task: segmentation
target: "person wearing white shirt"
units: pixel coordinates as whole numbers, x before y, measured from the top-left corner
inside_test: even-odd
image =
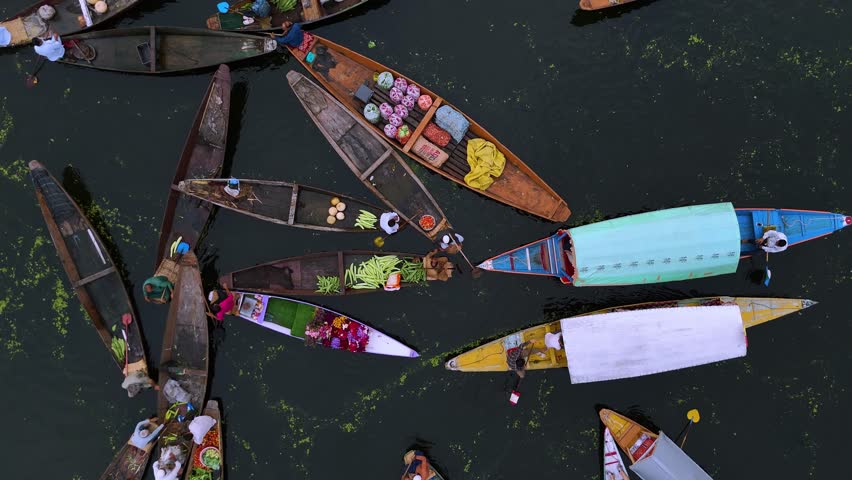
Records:
[[[776,230],[769,230],[764,233],[762,238],[757,241],[758,246],[766,252],[769,253],[777,253],[786,250],[789,245],[788,240],[785,234]]]
[[[54,34],[49,38],[44,40],[40,38],[33,39],[34,48],[36,53],[46,58],[53,63],[65,55],[65,49],[58,34]]]

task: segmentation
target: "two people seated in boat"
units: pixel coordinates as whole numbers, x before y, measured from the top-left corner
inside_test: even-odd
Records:
[[[437,478],[437,475],[433,476],[432,471],[431,464],[422,451],[417,450],[413,452],[413,456],[408,463],[408,467],[403,475],[402,474],[401,480],[432,480],[433,478]]]
[[[456,254],[460,252],[464,237],[457,233],[452,233],[443,235],[439,243],[439,246],[442,251],[448,254]]]
[[[137,448],[144,450],[148,450],[164,427],[164,425],[157,425],[156,421],[156,417],[143,420],[137,423],[135,427],[129,443]]]
[[[776,230],[767,230],[760,239],[757,239],[756,243],[758,247],[768,253],[778,253],[786,250],[789,245],[787,237],[785,234]]]
[[[225,286],[223,286],[223,290],[218,289],[210,291],[208,295],[209,309],[207,316],[220,322],[224,322],[224,316],[230,313],[235,308],[235,295]]]

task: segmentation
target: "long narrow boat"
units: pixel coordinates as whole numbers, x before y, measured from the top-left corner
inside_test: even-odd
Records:
[[[97,31],[68,36],[63,38],[66,43],[71,42],[75,45],[66,47],[65,55],[59,62],[84,67],[118,72],[142,74],[166,74],[190,71],[243,60],[274,52],[278,46],[275,39],[246,34],[179,27],[160,27],[150,26]]]
[[[254,0],[237,0],[232,2],[227,13],[217,13],[210,16],[206,23],[208,28],[214,30],[242,31],[251,32],[270,32],[280,30],[283,22],[301,23],[304,27],[342,14],[365,3],[369,0],[338,0],[322,3],[318,0],[298,0],[292,10],[283,12],[273,4],[270,15],[266,17],[249,16],[254,19],[253,23],[245,25],[243,12],[249,12]]]
[[[199,412],[206,396],[209,364],[207,310],[198,262],[194,254],[190,251],[179,260],[178,276],[165,327],[159,373],[158,417],[166,423],[158,441],[160,466],[170,471],[175,460],[180,460],[186,473],[192,441],[188,428],[191,418]],[[171,378],[188,394],[193,410],[189,409],[187,403],[170,401],[165,395],[166,384]],[[173,456],[169,454],[170,449],[178,452]],[[178,416],[183,417],[185,421],[179,421]]]
[[[624,378],[646,374],[642,367],[656,368],[658,372],[691,366],[683,363],[701,364],[706,358],[694,358],[692,353],[671,346],[666,342],[684,340],[677,335],[687,335],[694,331],[694,338],[709,335],[702,348],[710,356],[718,355],[722,357],[733,349],[744,356],[743,330],[808,308],[816,303],[810,300],[778,298],[730,297],[721,296],[669,301],[644,303],[600,310],[527,328],[482,345],[450,359],[445,365],[448,370],[467,372],[484,372],[509,371],[505,352],[529,340],[534,350],[540,351],[544,355],[529,355],[526,370],[569,368],[572,384],[598,380],[593,374],[585,378],[582,370],[588,362],[596,362],[603,369],[619,362],[636,365],[639,369],[626,376],[616,367],[610,376],[605,372],[593,372],[603,379]],[[643,345],[641,352],[657,352],[663,361],[667,356],[675,365],[659,365],[651,361],[659,356],[650,354],[651,360],[645,359],[636,360],[631,357]],[[588,337],[611,334],[618,337],[620,331],[625,337],[614,339],[610,345],[590,345]],[[547,334],[561,335],[563,349],[549,348],[544,342]],[[726,335],[718,340],[718,349],[714,352],[710,340],[716,340],[716,334]],[[596,325],[603,329],[606,321],[612,322],[608,331],[600,332]],[[684,341],[683,349],[694,349],[694,345]],[[634,327],[642,319],[647,321],[647,325]],[[655,336],[660,340],[646,339],[644,334]],[[603,351],[608,348],[619,350],[611,354]],[[636,327],[637,331],[629,333],[623,330]],[[680,332],[670,330],[678,326],[683,327]],[[701,330],[704,321],[709,332]],[[730,306],[735,312],[723,311]],[[676,357],[682,353],[682,360]],[[574,362],[572,356],[578,357]]]
[[[35,38],[44,37],[52,33],[56,33],[62,36],[81,32],[115,18],[143,1],[141,0],[109,0],[108,9],[103,15],[97,12],[84,1],[76,0],[42,0],[13,15],[0,23],[0,27],[6,28],[11,33],[11,41],[8,47],[27,45]],[[48,20],[42,19],[38,13],[39,8],[46,5],[51,6],[56,10],[54,16]],[[88,18],[83,13],[81,5],[87,5]]]
[[[629,475],[618,451],[618,447],[613,437],[609,428],[605,427],[603,441],[603,464],[604,480],[630,480]]]
[[[633,2],[637,0],[579,0],[579,7],[583,10],[591,11],[603,9],[617,6]]]
[[[661,431],[658,435],[636,422],[609,409],[602,409],[599,413],[600,418],[607,430],[611,431],[616,443],[628,457],[632,464],[629,469],[637,474],[642,480],[711,480],[713,479]]]
[[[153,440],[142,449],[136,447],[128,440],[116,454],[109,466],[101,476],[99,480],[140,480],[144,475],[148,464],[150,460],[150,455],[156,443]]]
[[[224,476],[224,448],[221,421],[221,413],[218,402],[214,400],[208,400],[202,414],[213,418],[216,422],[202,440],[201,445],[193,444],[190,456],[190,462],[187,466],[187,479],[202,478],[209,480],[221,480]]]
[[[570,216],[570,211],[565,201],[519,158],[493,136],[469,117],[464,116],[470,124],[464,137],[459,141],[451,138],[445,147],[434,146],[449,156],[447,160],[437,166],[416,154],[411,148],[420,140],[425,130],[435,119],[438,108],[446,106],[460,113],[464,114],[430,90],[395,71],[381,64],[321,37],[313,36],[313,43],[302,50],[298,48],[290,48],[291,52],[316,79],[360,119],[367,103],[379,104],[383,103],[394,104],[388,93],[377,87],[375,78],[382,72],[389,72],[395,79],[404,78],[408,84],[418,85],[420,93],[431,97],[432,105],[425,111],[416,106],[408,110],[410,115],[403,119],[412,131],[411,137],[403,146],[395,140],[389,141],[415,161],[446,178],[495,200],[552,221],[563,222]],[[469,186],[464,179],[472,171],[468,159],[468,142],[474,139],[482,139],[493,144],[505,157],[505,167],[492,184],[483,190]],[[367,124],[373,132],[387,142],[380,124]],[[372,94],[366,102],[361,100],[365,96],[355,94],[362,86]]]
[[[565,284],[580,286],[598,286],[655,283],[701,278],[735,272],[740,259],[753,255],[759,250],[755,240],[771,229],[786,234],[790,246],[825,236],[852,224],[852,217],[841,214],[820,211],[765,209],[734,209],[730,202],[669,209],[627,216],[557,232],[553,235],[509,251],[482,262],[479,267],[485,270],[519,274],[557,277]]]
[[[274,295],[350,295],[380,291],[375,289],[353,288],[349,285],[355,283],[346,275],[346,271],[374,257],[389,256],[396,256],[400,261],[421,262],[421,256],[404,253],[369,251],[339,251],[337,252],[323,252],[282,259],[231,272],[220,277],[219,283],[231,289],[243,290]],[[318,293],[318,277],[337,277],[342,288],[335,293]],[[425,284],[425,269],[422,277]],[[403,285],[411,285],[403,280]]]
[[[377,232],[378,224],[372,229],[363,229],[355,226],[360,210],[365,210],[378,217],[383,213],[383,209],[363,201],[344,195],[304,185],[286,182],[259,180],[240,180],[240,190],[237,197],[230,196],[224,191],[229,179],[192,179],[179,182],[176,188],[182,193],[230,210],[262,220],[282,225],[329,232]],[[333,198],[346,202],[345,219],[329,224],[327,220]]]
[[[435,469],[433,464],[429,461],[429,473],[428,480],[444,480],[444,477]],[[403,458],[403,462],[407,467],[411,465],[415,458],[416,454],[415,450],[409,450],[404,454]],[[414,478],[414,474],[407,474],[406,480],[410,480]]]
[[[310,117],[353,173],[378,197],[396,212],[409,224],[433,242],[442,231],[451,227],[442,210],[420,180],[400,156],[361,118],[353,114],[320,87],[297,72],[291,71],[286,74],[291,87]]]
[[[313,345],[359,353],[363,352],[383,355],[415,358],[419,356],[416,351],[359,321],[338,312],[303,301],[287,298],[235,291],[236,302],[235,309],[231,314],[282,334],[306,341],[308,345]]]
[[[125,377],[129,374],[148,376],[148,370],[143,340],[138,321],[121,277],[103,242],[79,207],[51,174],[38,161],[31,161],[29,165],[30,175],[34,184],[39,205],[58,255],[70,282],[103,343],[111,357]],[[121,318],[128,314],[131,321],[126,326]]]
[[[186,178],[209,178],[217,176],[221,171],[225,155],[229,121],[231,86],[230,69],[225,65],[221,65],[209,85],[188,135],[173,179],[170,187],[159,238],[156,261],[157,266],[168,256],[170,245],[179,238],[188,243],[194,250],[212,212],[213,205],[181,194],[178,187],[179,183]]]

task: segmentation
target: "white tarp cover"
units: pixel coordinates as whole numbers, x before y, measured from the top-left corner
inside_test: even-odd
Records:
[[[702,469],[672,441],[662,431],[653,449],[649,449],[650,455],[647,454],[629,468],[644,480],[714,480]]]
[[[561,325],[571,382],[575,384],[634,377],[675,370],[745,356],[746,352],[745,334],[739,307],[735,305],[680,307],[622,311],[561,319]]]

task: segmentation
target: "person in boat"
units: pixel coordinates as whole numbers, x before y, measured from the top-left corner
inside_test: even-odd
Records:
[[[288,21],[284,21],[281,26],[282,30],[282,34],[276,36],[277,43],[286,46],[297,48],[301,46],[304,41],[305,34],[302,30],[300,23],[295,23]]]
[[[33,43],[35,51],[38,55],[44,57],[51,62],[54,62],[62,58],[65,54],[65,48],[58,34],[55,33],[46,39],[38,38],[39,37],[33,39]]]
[[[154,422],[157,418],[153,418],[138,422],[133,432],[130,443],[137,448],[144,450],[149,444],[155,440],[164,427],[164,425],[158,425]]]
[[[564,347],[564,341],[561,333],[551,333],[549,332],[545,334],[544,342],[547,347],[557,350],[562,350]]]
[[[757,245],[767,253],[777,253],[786,250],[788,246],[788,240],[785,234],[776,230],[767,230],[764,234],[757,242]]]
[[[424,455],[422,451],[414,451],[414,458],[409,465],[401,480],[430,480],[434,477],[431,476],[431,466],[429,460]]]
[[[391,235],[397,232],[400,228],[399,221],[399,215],[394,212],[385,212],[380,215],[379,223],[380,227],[386,234]]]
[[[441,250],[449,254],[457,254],[461,249],[462,244],[464,240],[464,237],[457,233],[443,235],[439,244]]]
[[[433,257],[439,252],[437,249],[428,253],[423,259],[423,265],[426,272],[426,281],[447,281],[452,277],[454,266],[447,257]]]
[[[223,290],[212,290],[208,295],[208,299],[210,307],[207,316],[221,322],[224,321],[224,316],[231,312],[235,305],[235,298],[233,293],[225,285]]]
[[[520,378],[524,378],[529,357],[534,354],[542,358],[546,358],[545,352],[539,349],[534,348],[532,341],[526,341],[517,347],[511,348],[506,351],[507,363],[510,371],[514,371]]]
[[[238,179],[234,178],[230,178],[227,183],[224,189],[225,193],[234,198],[238,197],[240,193],[240,183]]]
[[[163,303],[167,303],[171,300],[171,296],[174,289],[173,283],[164,275],[149,277],[143,284],[143,294],[146,302]]]

